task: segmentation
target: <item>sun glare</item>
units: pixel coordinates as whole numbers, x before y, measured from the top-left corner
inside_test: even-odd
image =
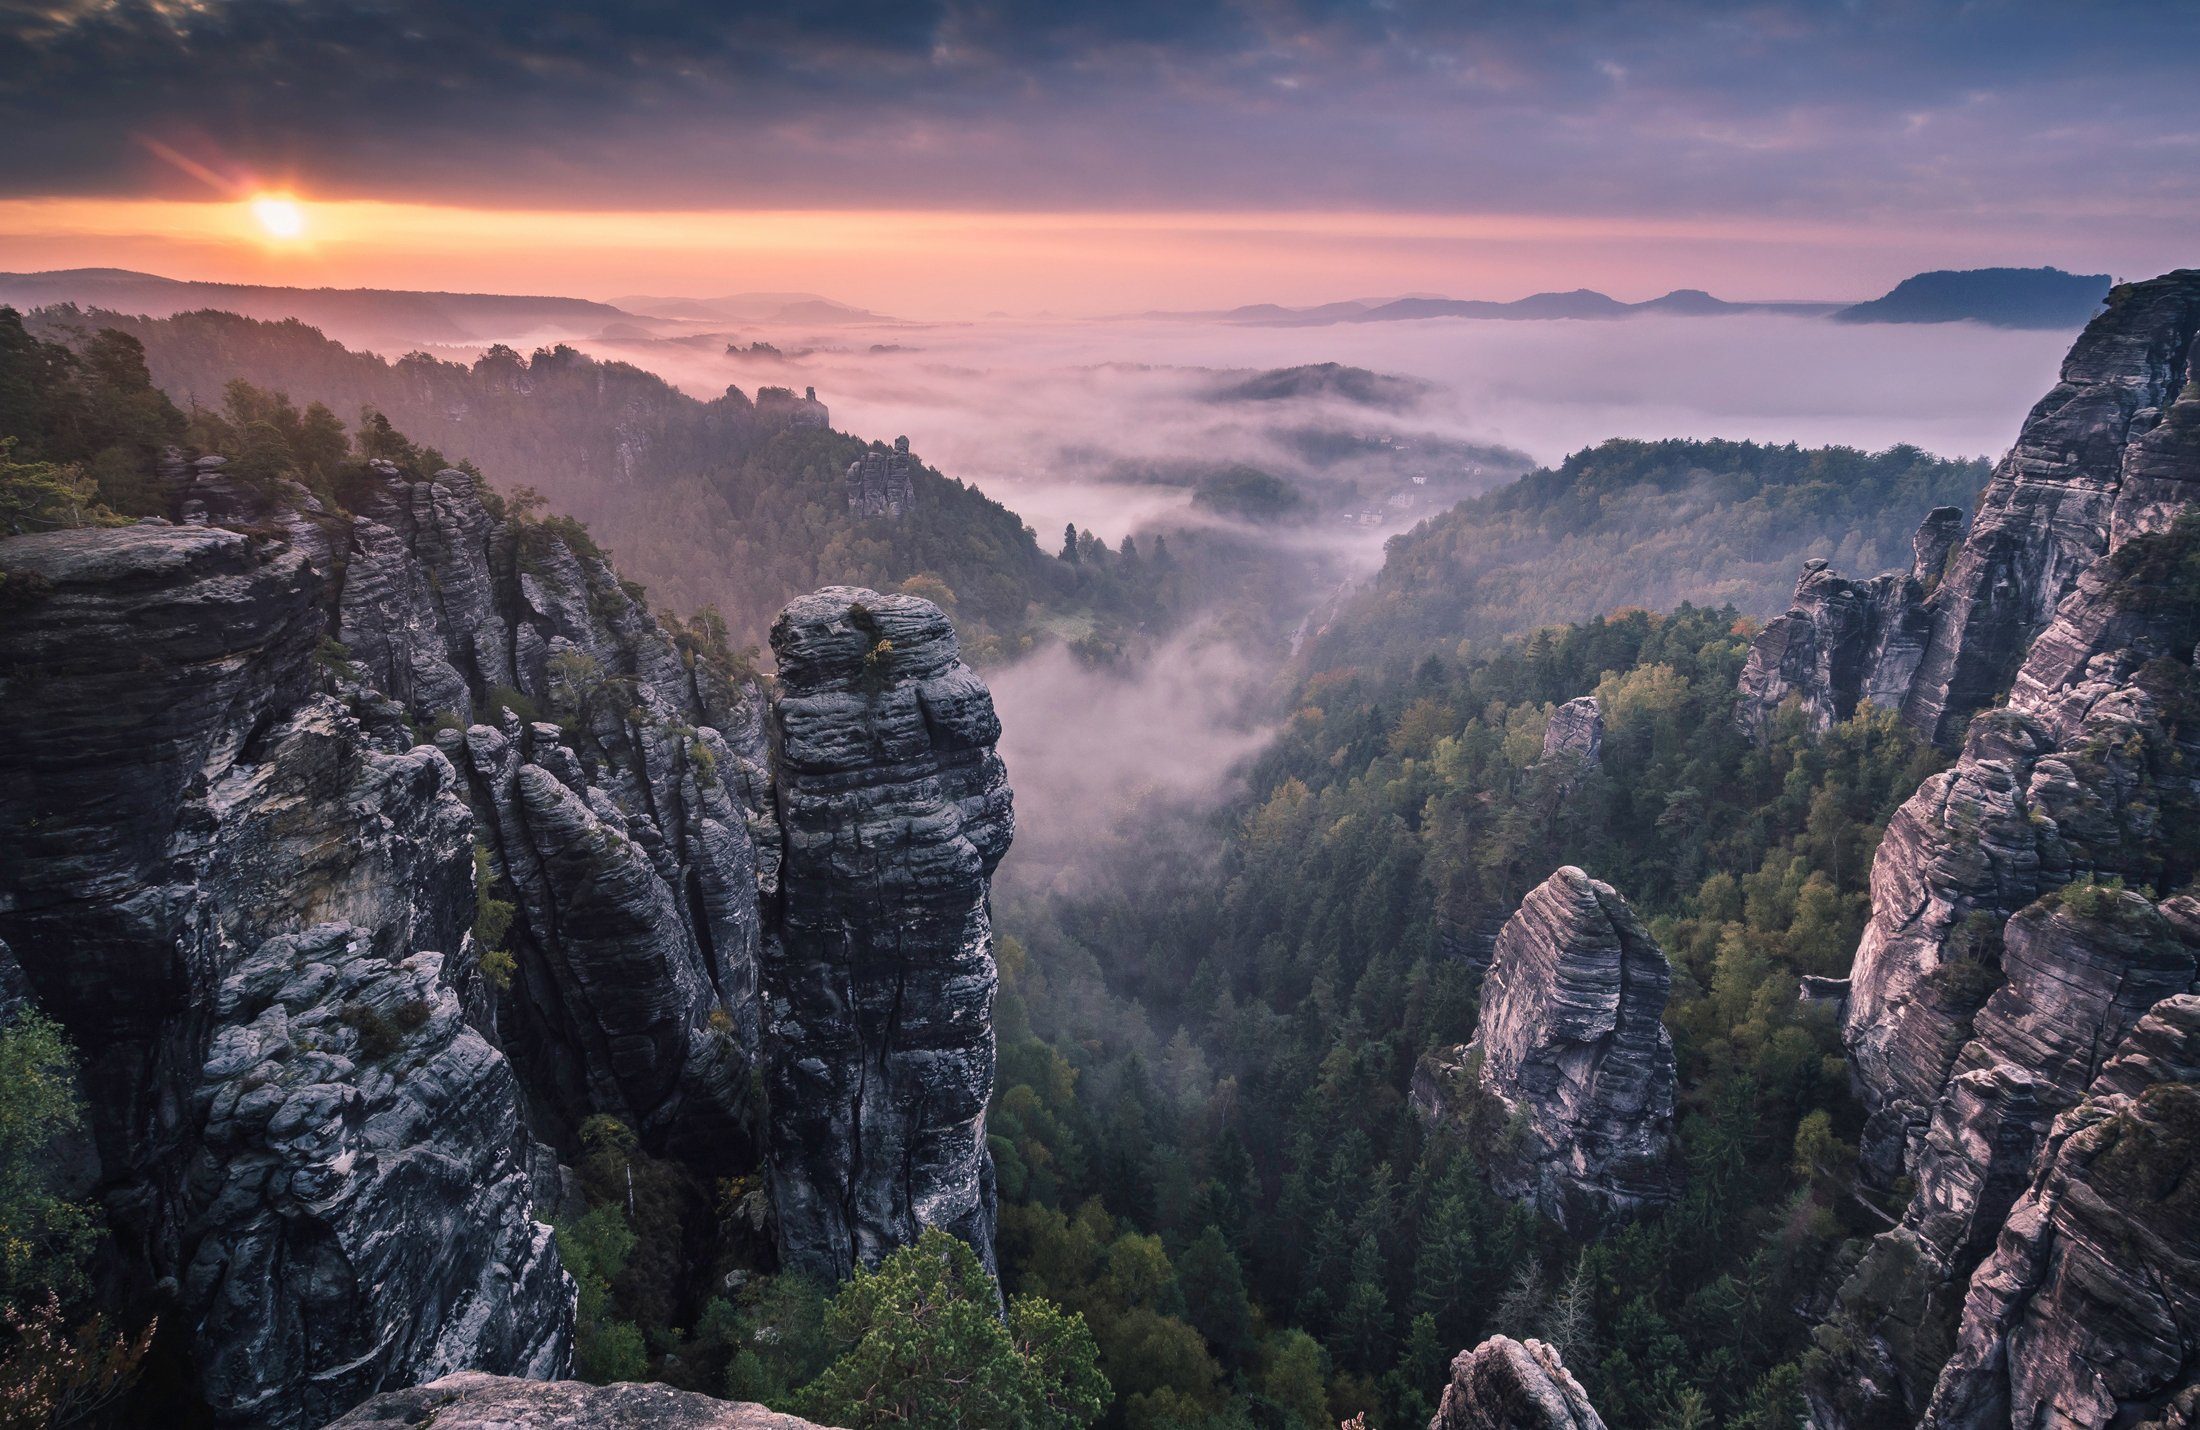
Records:
[[[278,240],[292,240],[302,237],[306,228],[306,217],[302,206],[295,200],[284,195],[264,194],[253,197],[249,203],[252,214],[262,230],[269,237]]]

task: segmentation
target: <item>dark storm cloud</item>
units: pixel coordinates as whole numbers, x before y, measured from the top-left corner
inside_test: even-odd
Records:
[[[1345,3],[1341,0],[1029,0],[721,5],[566,0],[0,0],[0,192],[191,191],[196,181],[154,159],[144,137],[220,168],[298,177],[318,191],[558,205],[1342,206],[1853,218],[1869,211],[1985,215],[2033,205],[2190,211],[2200,188],[2199,9],[2178,5],[1863,0],[1845,5],[1668,0],[1621,3]]]

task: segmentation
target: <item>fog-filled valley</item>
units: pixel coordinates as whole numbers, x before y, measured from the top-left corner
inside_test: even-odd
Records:
[[[0,761],[0,1052],[21,1070],[22,1143],[67,1154],[0,1187],[0,1217],[33,1228],[11,1287],[52,1286],[20,1323],[0,1396],[41,1397],[61,1374],[115,1423],[375,1427],[471,1407],[461,1424],[611,1424],[615,1404],[709,1417],[726,1397],[832,1424],[1193,1430],[2008,1427],[1995,1367],[2099,1297],[2089,1357],[2129,1356],[2128,1318],[2166,1317],[2192,1226],[2157,1174],[2175,1161],[2186,1087],[2195,1014],[2200,520],[2193,512],[2200,280],[2120,285],[2085,334],[1965,322],[1843,324],[1801,312],[1274,325],[1200,317],[897,323],[804,299],[721,325],[714,317],[378,353],[360,332],[219,312],[0,307],[0,695],[24,736]],[[2060,1176],[2115,1236],[2166,1236],[2127,1267],[2078,1249],[2068,1283],[2020,1258],[2023,1218],[2063,1217]],[[2141,1170],[2089,1171],[2077,1126],[2114,1126]],[[1956,1295],[1975,1271],[2041,1291],[2030,1312]],[[2180,1361],[2147,1370],[2133,1401],[2192,1395]],[[2072,1372],[2033,1356],[2022,1395],[2068,1397]]]

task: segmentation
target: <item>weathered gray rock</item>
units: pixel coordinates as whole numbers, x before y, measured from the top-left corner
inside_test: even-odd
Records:
[[[761,692],[694,643],[678,644],[585,541],[552,524],[499,520],[486,509],[476,479],[452,469],[420,482],[389,466],[359,499],[337,633],[366,685],[397,700],[414,725],[480,723],[441,742],[466,775],[492,868],[515,892],[514,989],[496,1001],[496,1031],[520,1071],[543,1135],[566,1145],[587,1115],[608,1112],[639,1132],[647,1146],[721,1168],[755,1148],[746,1091],[756,1047],[757,890],[775,865],[776,828],[770,817]],[[560,717],[562,724],[523,723],[513,708]]]
[[[1575,698],[1556,708],[1547,722],[1540,759],[1546,763],[1563,761],[1584,769],[1597,767],[1600,763],[1603,733],[1603,722],[1600,705],[1592,695]]]
[[[1661,1203],[1671,1195],[1674,1053],[1661,1019],[1671,980],[1671,965],[1622,897],[1576,868],[1566,866],[1531,892],[1500,934],[1467,1061],[1507,1127],[1488,1152],[1492,1183],[1509,1196],[1532,1200],[1563,1225],[1581,1229]]]
[[[959,658],[952,630],[938,607],[919,599],[836,586],[791,603],[771,632],[781,674],[776,708],[777,798],[785,839],[777,911],[764,956],[765,1042],[771,1106],[771,1174],[783,1262],[833,1280],[937,1225],[969,1241],[990,1263],[995,1213],[993,1170],[984,1135],[995,1053],[990,1012],[995,985],[988,883],[1014,832],[1009,788],[994,747],[1000,730],[986,686]]]
[[[1498,1335],[1456,1357],[1429,1430],[1605,1430],[1605,1424],[1555,1350],[1539,1340],[1520,1342]]]
[[[1932,1430],[1996,1430],[2008,1426],[2051,1425],[2093,1430],[2129,1424],[2187,1425],[2200,1393],[2200,1198],[2194,1194],[2193,1156],[2200,1139],[2200,1090],[2188,1052],[2200,1038],[2200,999],[2169,999],[2149,1018],[2092,1097],[2057,1119],[2036,1178],[2004,1225],[1993,1254],[1972,1278],[1954,1353],[1940,1377],[1922,1424]]]
[[[1851,972],[1845,1028],[1854,1074],[1876,1121],[1867,1168],[1883,1184],[1901,1173],[1968,1033],[1969,1021],[1994,983],[2003,923],[2036,897],[2080,875],[2113,876],[2173,889],[2191,876],[2200,848],[2199,734],[2172,716],[2194,684],[2188,635],[2176,627],[2192,617],[2161,606],[2131,576],[2145,560],[2176,560],[2200,535],[2189,525],[2135,539],[2080,580],[2018,674],[2009,705],[1974,720],[1964,751],[1953,768],[1928,780],[1891,820],[1872,871],[1872,914]],[[2184,661],[2161,658],[2183,649]]]
[[[2200,389],[2187,381],[2200,306],[2200,272],[2130,286],[2073,350],[2061,384],[2034,412],[1933,602],[1936,632],[1904,709],[1917,729],[1936,738],[2007,686],[2007,706],[1972,718],[1957,764],[1928,781],[1891,821],[1872,868],[1872,914],[1846,990],[1845,1035],[1857,1088],[1871,1110],[1864,1143],[1865,1178],[1885,1188],[1907,1175],[1916,1187],[1899,1227],[1873,1241],[1841,1290],[1805,1391],[1820,1429],[1919,1422],[1962,1426],[2138,1424],[2186,1393],[2189,1348],[2161,1350],[2161,1302],[2129,1266],[2167,1236],[2171,1262],[2144,1275],[2186,1274],[2192,1217],[2160,1206],[2106,1212],[2093,1186],[2070,1181],[2075,1231],[2049,1251],[2049,1191],[2087,1111],[2188,1076],[2200,901],[2162,895],[2187,884],[2200,861],[2200,733],[2190,729],[2200,612],[2178,582],[2200,541]],[[2123,1245],[2084,1240],[2112,1224]]]
[[[0,626],[0,706],[21,735],[0,752],[0,783],[12,805],[0,821],[0,924],[38,998],[80,1047],[107,1208],[128,1257],[122,1279],[175,1287],[169,1321],[194,1344],[200,1391],[219,1424],[316,1425],[373,1389],[471,1365],[542,1374],[564,1367],[573,1298],[544,1228],[530,1216],[514,1085],[504,1058],[461,1019],[452,968],[472,961],[470,821],[448,762],[433,749],[382,750],[344,703],[310,693],[328,674],[313,658],[323,577],[296,545],[213,528],[141,526],[0,541],[0,567],[32,588]],[[372,1029],[392,1036],[386,1057],[358,1057]]]
[[[1934,630],[1904,708],[1904,719],[1924,737],[1952,747],[1970,718],[2005,690],[2032,643],[2088,567],[2134,535],[2164,529],[2200,496],[2200,463],[2195,462],[2194,429],[2200,421],[2200,391],[2189,382],[2194,334],[2200,331],[2200,270],[2181,270],[2147,282],[2122,285],[2074,344],[2055,388],[2036,405],[1988,486],[1971,529],[1935,596]]]
[[[2159,909],[2138,894],[2087,889],[2079,901],[2045,898],[2008,921],[2002,958],[2004,980],[1976,1015],[1972,1038],[1961,1051],[1912,1160],[1916,1189],[1900,1226],[1877,1239],[1840,1293],[1834,1334],[1820,1338],[1843,1364],[1843,1374],[1821,1378],[1815,1394],[1831,1406],[1826,1423],[1869,1423],[1871,1405],[1897,1406],[1911,1422],[1921,1413],[1950,1351],[1964,1285],[1994,1244],[2012,1207],[2030,1184],[2039,1153],[2054,1117],[2079,1102],[2104,1072],[2103,1063],[2151,1007],[2186,993],[2200,964],[2200,903],[2184,896]]]
[[[610,1114],[698,1172],[753,1169],[766,1157],[754,1074],[764,1037],[760,971],[772,951],[773,1172],[788,1263],[836,1277],[939,1224],[992,1256],[994,1201],[983,1119],[992,1079],[990,880],[1013,828],[989,693],[958,659],[946,617],[924,601],[837,590],[794,606],[777,634],[784,674],[776,709],[706,621],[667,630],[575,527],[502,514],[463,471],[421,479],[385,462],[346,475],[354,517],[175,460],[165,478],[208,524],[62,532],[1,542],[0,712],[17,734],[0,752],[0,951],[0,999],[36,998],[82,1047],[100,1171],[129,1306],[187,1328],[198,1391],[219,1424],[315,1425],[375,1391],[473,1368],[541,1377],[566,1370],[574,1295],[532,1201],[564,1195],[555,1157],[589,1115]],[[494,968],[474,941],[477,849],[483,875],[516,910]]]
[[[1907,572],[1889,572],[1863,582],[1837,576],[1823,559],[1807,562],[1788,611],[1768,624],[1754,640],[1739,683],[1736,720],[1754,736],[1763,736],[1775,711],[1792,695],[1819,732],[1851,717],[1864,702],[1889,711],[1901,708],[1932,632],[1932,617],[1927,605],[1963,527],[1963,512],[1944,506],[1929,513],[1913,539],[1913,564]]]
[[[850,512],[856,516],[895,519],[907,514],[915,499],[912,459],[908,453],[906,439],[899,439],[895,450],[886,452],[869,451],[850,465],[846,474],[847,497]]]
[[[724,1401],[655,1384],[623,1383],[599,1386],[573,1381],[525,1380],[462,1372],[419,1387],[380,1394],[332,1423],[328,1430],[411,1430],[431,1424],[439,1430],[645,1430],[822,1430],[816,1424],[748,1403]]]

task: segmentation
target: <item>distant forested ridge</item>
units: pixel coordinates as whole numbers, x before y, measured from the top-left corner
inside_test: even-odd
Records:
[[[299,321],[266,322],[208,310],[155,319],[56,307],[32,315],[30,332],[88,350],[102,332],[124,332],[139,341],[154,382],[186,409],[223,410],[232,381],[284,394],[301,407],[319,403],[353,427],[371,410],[426,448],[471,462],[499,486],[534,488],[557,513],[580,519],[663,608],[684,612],[715,606],[740,644],[760,643],[773,616],[792,597],[827,584],[894,589],[908,583],[952,611],[967,651],[980,662],[1010,657],[1059,628],[1085,632],[1112,647],[1117,631],[1154,624],[1169,608],[1181,575],[1089,546],[1075,562],[1045,551],[1016,514],[976,489],[911,460],[912,499],[898,516],[859,516],[851,509],[845,476],[852,461],[886,447],[820,425],[823,414],[783,390],[738,391],[703,402],[629,363],[600,361],[563,344],[527,355],[498,345],[469,365],[414,352],[395,361],[348,349]]]
[[[1731,605],[1743,615],[1767,616],[1785,608],[1803,559],[1823,556],[1845,570],[1872,572],[1910,564],[1910,539],[1923,516],[1936,505],[1971,506],[1990,469],[1983,460],[1948,460],[1905,445],[1874,454],[1847,447],[1806,448],[1731,441],[1614,439],[1450,509],[1391,541],[1382,573],[1327,622],[1310,647],[1311,666],[1409,661],[1460,641],[1507,636],[1634,606],[1665,610],[1685,603]]]
[[[1881,323],[1932,323],[1970,320],[2001,328],[2078,329],[2098,312],[2113,282],[2109,274],[2072,274],[2053,267],[1932,271],[1908,277],[1882,297],[1841,309],[1832,315],[1837,321]]]

